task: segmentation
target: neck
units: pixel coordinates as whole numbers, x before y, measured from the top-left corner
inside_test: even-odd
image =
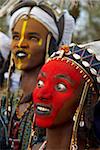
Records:
[[[32,92],[36,85],[37,76],[41,68],[41,66],[37,67],[37,68],[26,71],[23,71],[22,78],[21,87],[24,92],[24,95],[26,95]]]
[[[65,150],[69,150],[70,148],[69,149],[70,145],[72,131],[72,127],[73,123],[69,123],[68,125],[67,123],[63,125],[57,127],[56,125],[56,127],[47,129],[47,133],[46,131],[47,135],[48,142],[47,145],[47,149],[49,150],[54,149],[56,149],[63,150],[61,149]]]

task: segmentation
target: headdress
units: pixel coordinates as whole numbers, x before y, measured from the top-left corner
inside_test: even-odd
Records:
[[[72,46],[70,45],[69,51],[67,46],[66,48],[66,45],[61,46],[60,50],[59,51],[52,54],[50,58],[51,60],[54,56],[54,58],[58,57],[56,58],[62,57],[63,59],[63,57],[67,59],[72,62],[73,66],[75,64],[77,65],[76,69],[79,68],[81,68],[81,70],[86,72],[86,76],[84,78],[88,76],[91,80],[92,82],[91,86],[93,85],[94,88],[97,93],[97,95],[99,95],[100,85],[100,54],[98,53],[96,54],[92,49],[84,47],[80,47],[74,44]]]
[[[11,41],[9,37],[7,35],[0,31],[0,51],[4,59],[6,60],[10,52],[10,45]]]
[[[74,149],[76,150],[78,149],[77,140],[77,132],[79,128],[79,126],[81,127],[85,126],[86,128],[90,130],[92,125],[93,119],[93,108],[97,102],[99,98],[100,94],[100,55],[95,55],[97,54],[93,53],[93,50],[89,48],[87,49],[84,47],[82,47],[82,48],[74,44],[74,46],[72,46],[69,48],[65,46],[66,45],[61,46],[60,50],[52,54],[50,58],[47,61],[47,62],[57,60],[66,61],[66,65],[68,63],[80,72],[84,81],[84,85],[79,104],[74,117],[73,118],[74,122],[71,141],[70,150]],[[87,142],[89,137],[87,135]],[[85,122],[84,120],[85,118]]]
[[[24,15],[29,15],[31,17],[36,19],[44,25],[52,34],[58,45],[59,44],[67,44],[69,45],[71,41],[72,34],[74,27],[74,21],[73,17],[69,14],[67,10],[61,10],[58,6],[54,4],[49,1],[24,1],[26,2],[19,3],[14,9],[11,13],[10,26],[10,31],[14,26],[16,22],[17,22],[19,18],[26,16]]]

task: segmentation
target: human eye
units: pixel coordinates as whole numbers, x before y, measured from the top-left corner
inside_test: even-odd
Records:
[[[42,80],[38,80],[37,84],[38,88],[42,88],[44,86],[44,82]]]
[[[12,38],[14,40],[20,40],[20,39],[19,35],[13,35]]]
[[[65,92],[67,90],[67,86],[66,88],[65,84],[61,83],[58,83],[58,85],[57,83],[55,87],[56,91],[62,92]]]
[[[39,38],[37,36],[33,35],[29,35],[29,40],[31,40],[37,42],[39,41]]]

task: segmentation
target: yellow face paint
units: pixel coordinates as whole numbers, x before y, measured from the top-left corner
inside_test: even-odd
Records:
[[[39,46],[41,46],[43,41],[41,38],[38,43]]]
[[[25,20],[23,23],[21,34],[21,36],[20,40],[18,44],[18,47],[21,47],[21,43],[23,42],[25,34],[25,32],[28,20]]]
[[[28,59],[30,59],[31,55],[32,54],[28,54]]]
[[[20,59],[17,60],[19,61],[17,65],[17,69],[19,69],[19,71],[22,67],[22,63]]]

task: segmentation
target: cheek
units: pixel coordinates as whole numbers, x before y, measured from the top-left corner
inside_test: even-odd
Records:
[[[12,41],[11,46],[11,51],[13,52],[15,49],[17,45],[17,42],[16,41]]]
[[[13,41],[11,44],[11,50],[12,52],[15,46],[13,45],[15,45]]]
[[[34,54],[37,58],[35,59],[38,59],[39,56],[39,59],[42,59],[45,54],[46,50],[45,47],[41,46],[43,47],[36,45],[30,45],[29,49],[32,55],[34,56]]]
[[[54,103],[59,105],[62,104],[62,106],[65,102],[69,101],[74,98],[74,94],[73,89],[69,89],[71,90],[68,90],[64,93],[58,93],[58,91],[54,97]]]
[[[53,108],[53,116],[56,116],[53,118],[57,118],[56,117],[61,110],[62,112],[63,106],[64,108],[65,104],[67,109],[67,104],[70,105],[68,104],[74,103],[75,94],[74,93],[72,89],[70,90],[69,90],[65,93],[58,94],[60,93],[56,94],[56,95],[53,100],[52,104]]]
[[[74,107],[73,107],[76,102],[75,97],[75,93],[74,95],[73,90],[71,90],[67,93],[62,95],[59,95],[55,103],[54,104],[54,113],[53,111],[54,119],[54,125],[63,123],[64,122],[70,118],[70,114],[72,114],[73,110]]]

